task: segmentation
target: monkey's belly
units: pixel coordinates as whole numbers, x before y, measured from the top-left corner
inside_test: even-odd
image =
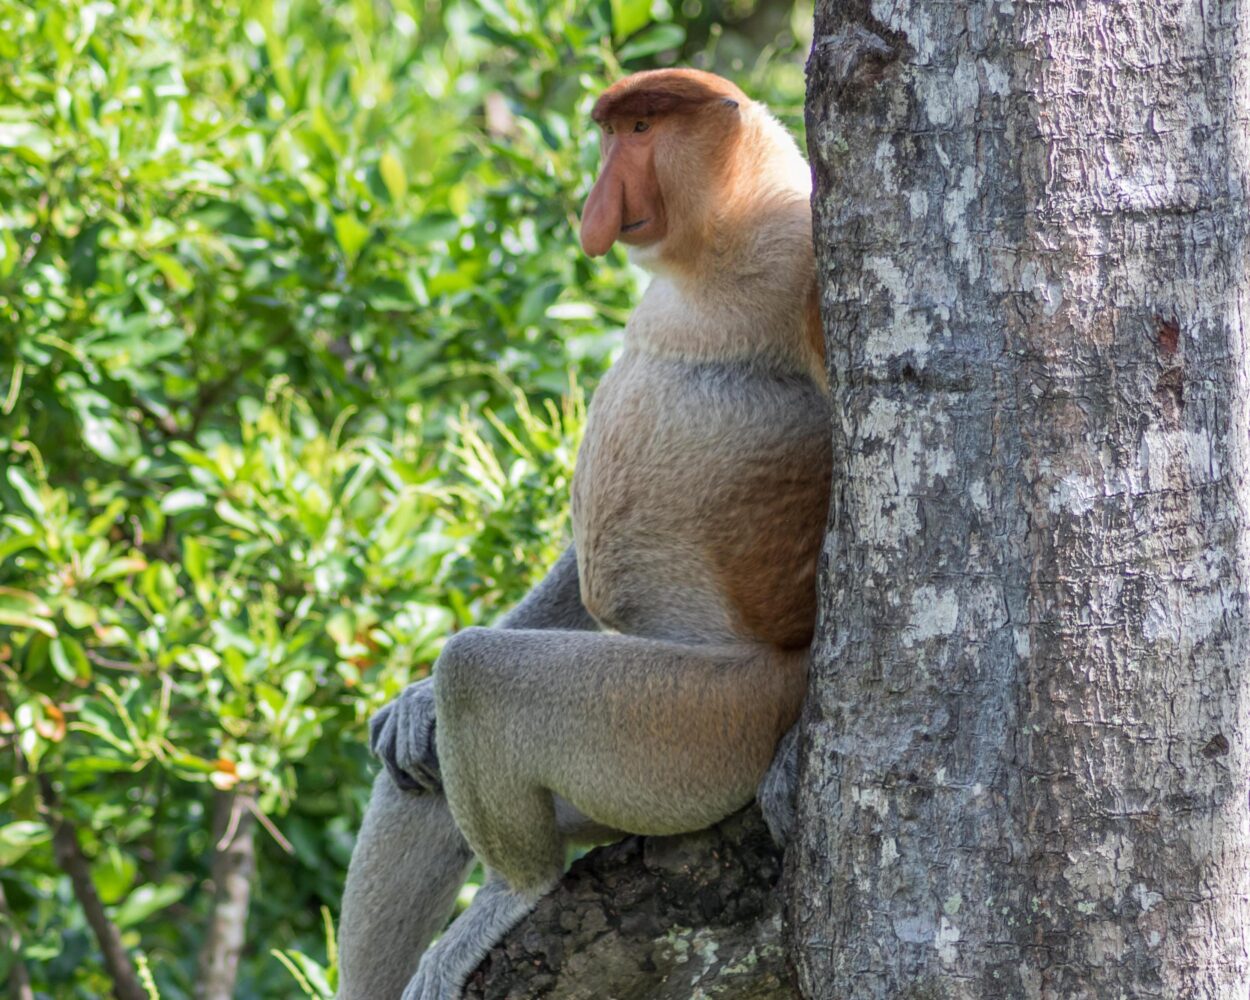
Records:
[[[691,641],[760,641],[791,648],[810,641],[815,611],[815,564],[825,520],[830,466],[827,398],[804,376],[752,371],[748,366],[696,364],[627,355],[610,371],[596,394],[573,482],[572,510],[583,602],[599,621],[624,633]]]

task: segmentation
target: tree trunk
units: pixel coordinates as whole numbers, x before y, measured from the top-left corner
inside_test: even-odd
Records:
[[[490,955],[469,984],[464,996],[497,1000],[542,997],[552,1000],[690,1000],[693,996],[739,1000],[794,1000],[782,944],[779,883],[782,859],[754,807],[706,831],[675,837],[630,839],[595,851],[574,864],[561,883]]]
[[[208,928],[199,958],[199,977],[195,991],[196,1000],[231,1000],[234,994],[239,962],[246,943],[246,931],[252,881],[255,871],[255,799],[251,791],[217,791],[214,796],[213,824],[214,852],[211,869],[214,897]]]
[[[118,928],[106,911],[92,878],[90,861],[83,852],[77,831],[47,774],[39,774],[38,779],[46,820],[51,828],[54,857],[58,866],[70,879],[74,895],[98,943],[105,969],[112,983],[115,1000],[147,1000],[148,994],[141,982]]]
[[[1250,986],[1250,856],[1246,700],[1250,391],[1245,329],[1250,13],[1245,2],[820,1],[809,81],[808,134],[816,180],[816,238],[834,391],[835,487],[806,735],[795,876],[789,884],[793,955],[806,997],[1026,998],[1245,997]]]

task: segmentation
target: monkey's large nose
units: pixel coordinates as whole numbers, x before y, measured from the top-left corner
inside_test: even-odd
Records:
[[[582,217],[580,240],[584,251],[591,257],[597,257],[607,253],[622,230],[624,195],[624,187],[615,170],[608,164],[587,197]]]

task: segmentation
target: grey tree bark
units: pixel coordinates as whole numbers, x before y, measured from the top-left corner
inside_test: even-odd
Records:
[[[834,392],[835,488],[806,735],[795,871],[787,889],[800,987],[809,998],[1245,997],[1250,986],[1250,817],[1247,736],[1250,373],[1247,360],[1247,156],[1250,145],[1250,6],[1242,0],[967,0],[820,0],[809,76],[808,135],[816,182],[817,249]]]
[[[491,1000],[690,1000],[694,998],[745,1000],[792,1000],[796,997],[786,963],[781,930],[781,857],[754,807],[706,831],[675,837],[633,838],[597,850],[574,863],[558,888],[493,950],[467,986],[465,997]]]

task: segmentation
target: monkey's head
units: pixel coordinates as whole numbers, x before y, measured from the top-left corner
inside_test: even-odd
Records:
[[[740,147],[744,116],[756,107],[733,83],[715,75],[690,69],[669,69],[636,73],[614,84],[598,99],[591,116],[601,129],[602,167],[582,213],[581,245],[590,257],[604,255],[617,240],[635,248],[689,242],[707,220],[707,202],[726,190],[735,150]]]

